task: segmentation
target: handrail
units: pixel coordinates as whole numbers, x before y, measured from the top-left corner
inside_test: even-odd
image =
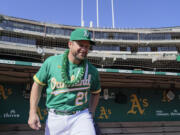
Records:
[[[102,68],[97,68],[99,72],[103,72],[116,73],[120,73],[135,74],[140,74],[155,75],[160,75],[175,76],[180,76],[180,73],[170,72],[159,72],[151,71],[135,70],[130,70],[118,69]],[[28,66],[39,67],[43,64],[41,63],[30,62],[20,61],[8,60],[0,59],[0,64],[8,64],[13,65]]]

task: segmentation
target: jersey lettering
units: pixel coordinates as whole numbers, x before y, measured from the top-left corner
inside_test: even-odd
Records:
[[[51,81],[50,85],[52,90],[59,89],[60,88],[64,88],[65,86],[66,85],[62,82],[58,82],[54,76],[52,79],[51,77]],[[90,86],[91,75],[88,75],[88,78],[86,79],[81,80],[80,83],[75,85],[76,86],[86,86],[86,85]],[[74,77],[73,75],[71,78],[71,81]]]

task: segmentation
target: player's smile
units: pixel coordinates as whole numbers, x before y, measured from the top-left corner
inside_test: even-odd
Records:
[[[80,55],[83,57],[86,57],[88,53],[89,52],[84,51],[80,51],[79,54]]]

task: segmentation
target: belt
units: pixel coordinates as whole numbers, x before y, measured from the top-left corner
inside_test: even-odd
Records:
[[[49,113],[50,112],[57,114],[55,115],[72,115],[77,113],[81,111],[81,110],[69,112],[68,111],[64,111],[53,109],[48,109],[50,108],[47,109]]]

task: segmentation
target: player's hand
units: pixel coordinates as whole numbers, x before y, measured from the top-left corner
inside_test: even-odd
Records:
[[[41,128],[41,124],[39,119],[39,115],[38,117],[37,113],[30,113],[29,115],[28,124],[31,128],[35,130],[39,130]]]

